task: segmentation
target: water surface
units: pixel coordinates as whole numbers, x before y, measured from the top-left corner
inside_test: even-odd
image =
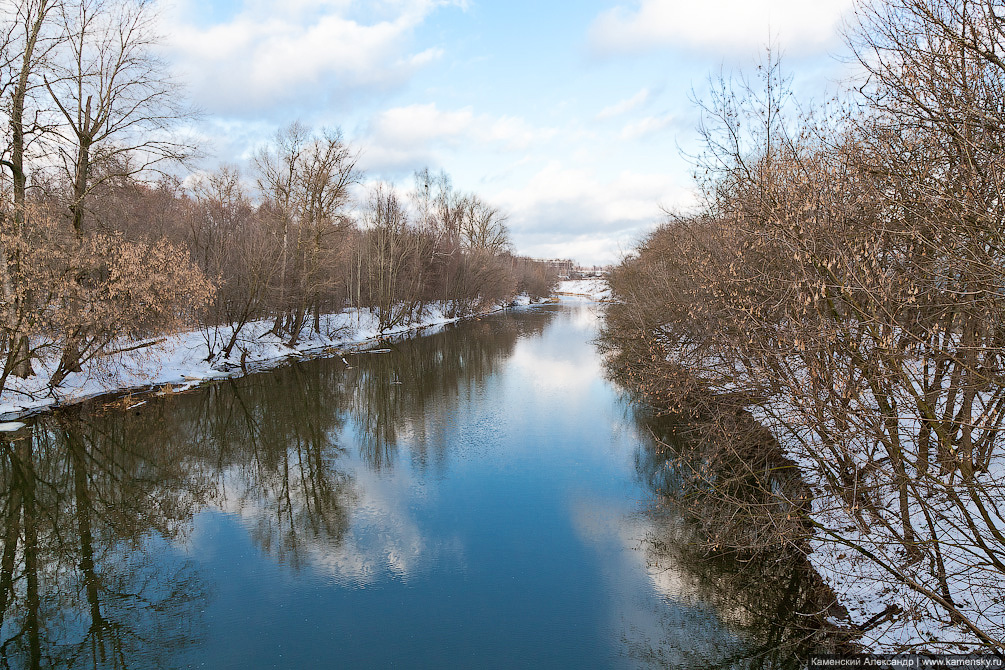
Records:
[[[265,668],[334,667],[752,667],[766,663],[760,653],[773,645],[762,611],[784,611],[786,591],[666,548],[668,540],[681,545],[683,519],[673,513],[653,514],[653,464],[646,430],[616,387],[605,380],[594,340],[597,305],[569,303],[513,311],[468,322],[393,347],[390,353],[308,361],[123,408],[92,403],[37,420],[4,442],[3,539],[0,661],[7,667]]]

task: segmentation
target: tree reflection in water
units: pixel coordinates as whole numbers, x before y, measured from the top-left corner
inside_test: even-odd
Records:
[[[342,373],[336,366],[309,366],[293,365],[242,379],[224,381],[201,392],[171,398],[170,408],[176,429],[174,439],[200,445],[199,465],[213,482],[211,503],[221,510],[238,513],[249,522],[251,536],[261,549],[294,568],[302,567],[307,549],[319,545],[338,546],[346,532],[353,495],[350,477],[337,466],[344,449],[335,441],[343,419],[338,409],[343,402]]]
[[[389,479],[403,453],[410,457],[408,476],[446,473],[455,427],[514,351],[521,337],[541,334],[553,316],[546,311],[487,319],[394,347],[393,353],[348,356],[349,368],[338,359],[317,360],[216,383],[193,392],[153,397],[136,407],[94,402],[42,417],[20,431],[0,435],[0,533],[0,667],[167,667],[198,647],[208,623],[200,619],[214,593],[188,556],[195,516],[208,509],[234,515],[263,554],[297,572],[321,555],[336,564],[342,552],[351,558],[373,547],[354,545],[352,520],[387,511],[364,509],[366,484]],[[794,626],[784,614],[816,612],[816,589],[776,553],[760,560],[707,553],[708,529],[695,519],[706,514],[714,525],[727,526],[728,509],[709,501],[706,508],[675,505],[669,490],[691,495],[695,483],[667,466],[668,456],[647,443],[636,452],[638,477],[666,503],[651,511],[646,524],[653,529],[646,550],[655,587],[668,596],[712,604],[720,615],[752,641],[724,663],[737,667],[778,666],[796,650],[822,644],[814,630]],[[701,608],[666,608],[651,615],[664,629],[652,639],[625,640],[630,653],[647,664],[707,666],[707,658],[692,661],[671,647],[681,636],[681,621],[671,619],[686,610],[699,618]],[[664,440],[696,466],[705,464],[698,450]],[[385,519],[378,536],[398,531]],[[716,629],[708,640],[729,638],[730,633]]]
[[[636,470],[641,481],[654,493],[656,503],[647,511],[652,530],[644,546],[655,583],[666,582],[675,597],[711,604],[724,620],[751,642],[727,654],[711,665],[707,659],[694,659],[692,667],[753,668],[803,668],[808,654],[848,651],[846,637],[825,621],[837,606],[832,592],[823,584],[802,553],[806,532],[798,511],[784,505],[776,494],[780,487],[788,492],[787,500],[808,496],[795,468],[767,443],[749,450],[751,461],[735,462],[737,450],[721,450],[705,441],[709,438],[684,419],[654,419],[639,411],[635,414],[642,433],[654,438],[641,443],[636,454]],[[632,649],[638,657],[666,666],[665,650],[659,645],[640,644]]]
[[[459,404],[469,401],[474,391],[511,355],[519,337],[541,334],[548,321],[542,318],[488,318],[465,323],[465,337],[456,337],[446,333],[409,341],[405,347],[396,348],[394,355],[364,354],[354,359],[366,358],[347,371],[346,384],[350,414],[355,425],[362,458],[374,469],[379,470],[391,466],[398,446],[404,439],[408,439],[415,466],[420,472],[444,463],[445,433]]]
[[[166,551],[166,540],[180,540],[201,491],[180,465],[184,459],[169,450],[139,453],[135,446],[138,438],[124,422],[80,421],[80,414],[92,409],[79,407],[37,421],[1,440],[0,478],[2,491],[3,550],[0,562],[0,641],[0,659],[5,667],[83,667],[120,668],[133,666],[133,657],[143,655],[143,666],[158,667],[178,649],[195,641],[198,628],[198,603],[204,596],[204,587],[189,562]]]
[[[128,402],[93,401],[38,418],[29,426],[0,438],[0,519],[3,545],[0,554],[0,667],[69,668],[165,667],[180,649],[197,643],[208,589],[183,551],[194,514],[208,506],[239,513],[250,521],[250,536],[263,551],[296,569],[304,563],[306,553],[322,544],[334,549],[343,541],[356,497],[351,476],[338,467],[345,450],[336,440],[350,416],[364,462],[375,471],[392,466],[399,443],[407,434],[418,466],[444,461],[442,427],[462,395],[482,382],[512,350],[519,335],[543,329],[544,319],[472,323],[467,337],[433,336],[411,342],[392,356],[358,355],[351,369],[334,360],[289,365],[266,373],[222,381],[197,392],[156,397],[126,411]]]

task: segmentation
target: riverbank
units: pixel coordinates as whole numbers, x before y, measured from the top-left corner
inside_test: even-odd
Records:
[[[378,348],[384,343],[431,332],[448,324],[515,306],[535,304],[527,296],[520,296],[512,303],[482,312],[463,316],[448,316],[442,305],[429,306],[417,321],[381,330],[376,313],[368,309],[353,309],[321,317],[319,332],[306,331],[293,348],[272,333],[273,320],[256,321],[243,326],[229,358],[216,353],[232,335],[232,325],[178,333],[145,340],[119,343],[117,352],[89,361],[80,372],[71,374],[56,388],[49,384],[57,361],[53,358],[34,361],[35,374],[25,379],[9,378],[0,399],[0,421],[9,422],[18,418],[103,395],[130,392],[178,392],[192,388],[210,380],[236,376],[276,366],[290,360],[322,355],[337,356]]]
[[[595,278],[591,279],[567,280],[560,282],[559,286],[554,293],[559,296],[578,297],[585,298],[592,301],[604,302],[610,300],[611,296],[611,291],[606,279]]]
[[[807,558],[813,568],[833,591],[847,614],[829,621],[858,635],[858,643],[873,653],[901,653],[921,650],[927,653],[988,653],[1000,644],[993,636],[1001,630],[1004,577],[994,566],[977,560],[981,550],[1001,556],[1000,541],[989,533],[986,536],[974,530],[981,519],[991,520],[984,503],[969,492],[963,481],[959,485],[962,495],[953,488],[951,477],[947,486],[926,481],[914,485],[925,492],[923,501],[909,503],[909,516],[918,538],[918,556],[910,556],[897,531],[876,522],[874,510],[863,513],[848,504],[848,495],[834,489],[821,465],[822,456],[798,444],[781,444],[786,456],[794,461],[803,479],[814,493],[809,517],[816,529],[808,544]],[[1000,500],[1005,491],[1005,471],[999,458],[991,461],[987,472],[979,473],[968,490],[981,491],[991,500]],[[896,490],[882,490],[871,480],[862,477],[861,486],[877,491],[877,508],[894,509],[899,503]],[[955,619],[938,604],[946,589],[939,590],[938,581],[941,573],[953,594],[949,602],[962,617]]]
[[[913,484],[914,490],[924,491],[924,500],[907,504],[917,552],[911,556],[899,528],[884,523],[881,512],[899,506],[896,488],[882,485],[890,476],[859,469],[853,481],[861,489],[843,488],[827,478],[835,473],[833,464],[814,442],[801,444],[786,438],[786,428],[773,421],[766,404],[741,412],[730,396],[712,392],[682,371],[675,384],[694,384],[690,395],[672,411],[664,402],[666,386],[658,386],[640,369],[652,370],[649,358],[637,367],[613,368],[624,387],[643,394],[638,400],[658,413],[682,418],[684,434],[692,431],[699,456],[690,464],[672,449],[664,454],[662,464],[680,480],[681,472],[695,480],[687,503],[696,508],[693,522],[706,529],[710,555],[788,544],[796,545],[832,596],[817,612],[825,625],[867,653],[987,653],[1000,648],[996,635],[1005,620],[1001,615],[1005,585],[996,566],[974,560],[979,551],[1002,556],[997,536],[979,533],[977,524],[1001,516],[998,508],[977,497],[978,491],[991,501],[1001,500],[1005,489],[1005,470],[1000,459],[990,461],[987,471],[976,474],[973,483],[941,483],[933,477]],[[802,490],[790,491],[769,479],[786,472],[796,473]],[[753,483],[753,490],[762,494],[762,500],[744,500],[733,487],[738,482]],[[775,462],[766,462],[752,445],[762,439],[776,455]],[[939,600],[948,589],[954,595],[947,604],[962,615],[954,619]],[[750,418],[741,426],[736,425],[738,415]],[[940,590],[939,579],[944,579],[949,588]]]
[[[747,462],[748,433],[770,433],[784,456],[794,464],[811,495],[792,499],[812,528],[800,545],[813,569],[834,594],[844,611],[828,611],[828,623],[843,629],[866,650],[876,652],[984,652],[1001,649],[1005,624],[1005,573],[1001,569],[1003,549],[1000,502],[1005,491],[1005,460],[996,445],[986,441],[970,479],[962,472],[961,441],[951,436],[953,452],[937,455],[937,445],[918,442],[926,435],[912,418],[911,397],[889,391],[904,416],[891,423],[870,401],[870,391],[855,384],[870,378],[860,362],[808,334],[805,342],[783,337],[783,326],[750,331],[769,342],[750,349],[741,317],[727,301],[706,313],[695,295],[682,267],[678,294],[650,280],[652,267],[625,265],[615,272],[616,300],[607,307],[604,343],[612,370],[645,404],[709,428],[713,435],[699,441],[731,451]],[[734,433],[716,434],[740,412],[749,412],[756,425]],[[773,520],[751,519],[751,532],[779,525]],[[978,396],[974,407],[993,408],[993,397]],[[762,353],[767,359],[743,358],[745,352]],[[707,481],[710,490],[722,490],[721,481]],[[653,266],[665,257],[643,256]],[[919,372],[914,360],[903,369]],[[823,351],[834,357],[829,369]],[[763,468],[751,463],[752,475]],[[785,494],[772,495],[785,503]]]
[[[992,536],[974,538],[966,524],[981,520],[982,506],[977,500],[952,500],[952,490],[925,482],[918,484],[928,495],[924,505],[913,504],[909,509],[919,548],[917,556],[906,553],[903,538],[879,520],[876,510],[897,506],[896,491],[884,491],[862,474],[856,482],[877,495],[877,502],[861,510],[849,504],[853,492],[837,489],[826,480],[828,460],[809,445],[793,444],[759,407],[740,414],[727,398],[720,414],[701,415],[688,409],[675,413],[657,404],[657,410],[689,418],[665,443],[663,466],[677,475],[691,473],[693,493],[685,498],[694,512],[692,522],[705,530],[708,555],[748,551],[769,553],[771,545],[797,547],[831,598],[814,611],[835,636],[869,653],[988,653],[995,649],[995,639],[981,639],[977,631],[994,630],[1001,622],[1003,582],[993,565],[981,565],[973,559],[981,545],[993,551],[1000,546]],[[1005,473],[999,464],[978,476],[974,485],[998,501],[1005,490]],[[939,569],[957,595],[952,604],[967,620],[954,620],[937,606]],[[691,446],[680,447],[673,441],[690,432],[697,456],[681,457]],[[638,376],[618,376],[626,387],[638,391]],[[747,499],[737,493],[736,482],[746,482],[741,489],[761,496]],[[787,487],[776,482],[778,478],[790,479]],[[707,413],[715,402],[702,403]],[[745,425],[735,425],[741,416]]]

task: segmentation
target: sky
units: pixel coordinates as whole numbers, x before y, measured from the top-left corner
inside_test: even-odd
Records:
[[[446,170],[458,190],[475,193],[505,214],[516,252],[529,256],[572,258],[584,265],[614,263],[662,218],[663,209],[685,210],[696,203],[689,156],[699,151],[695,98],[703,97],[708,78],[722,71],[750,71],[773,42],[798,93],[823,98],[843,77],[841,24],[850,17],[850,0],[357,0],[161,0],[163,54],[202,114],[195,129],[205,150],[204,170],[229,162],[251,175],[250,156],[282,127],[296,120],[318,129],[337,126],[360,152],[366,182],[386,181],[407,192],[417,169]]]

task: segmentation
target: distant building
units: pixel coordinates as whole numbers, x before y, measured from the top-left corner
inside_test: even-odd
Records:
[[[610,265],[602,266],[598,266],[578,266],[574,268],[573,273],[576,278],[598,278],[605,277],[610,271],[611,267]]]
[[[567,279],[572,276],[575,265],[574,261],[570,259],[534,259],[537,261],[545,264],[556,271],[560,279]]]

